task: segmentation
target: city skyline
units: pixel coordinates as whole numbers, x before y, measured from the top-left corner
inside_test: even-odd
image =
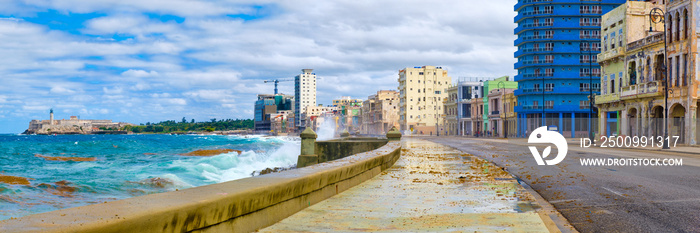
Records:
[[[513,18],[515,1],[482,2],[478,1],[425,3],[419,1],[397,5],[384,2],[357,3],[352,1],[327,3],[248,2],[130,1],[111,1],[89,2],[65,0],[34,2],[10,1],[0,12],[0,34],[5,42],[0,49],[5,56],[0,63],[0,71],[5,85],[0,86],[0,133],[21,133],[32,119],[46,119],[49,109],[54,108],[57,119],[77,115],[85,119],[109,119],[122,122],[141,123],[185,118],[206,121],[210,119],[252,118],[255,96],[260,93],[273,93],[273,84],[262,82],[269,79],[292,78],[303,68],[313,68],[318,77],[318,104],[329,105],[331,100],[344,96],[363,99],[379,90],[397,90],[398,70],[412,66],[432,65],[445,67],[452,77],[514,75]],[[280,83],[280,93],[292,94],[294,87],[292,83]]]

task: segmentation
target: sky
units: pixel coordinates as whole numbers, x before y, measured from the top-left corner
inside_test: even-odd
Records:
[[[136,124],[169,120],[207,121],[211,119],[252,119],[256,94],[273,93],[274,85],[263,80],[292,78],[306,68],[313,68],[318,78],[317,103],[325,105],[342,96],[363,99],[379,90],[397,90],[398,70],[408,67],[430,65],[443,67],[454,80],[463,77],[493,77],[517,74],[513,68],[515,47],[514,0],[388,1],[384,0],[280,1],[213,0],[209,1],[177,0],[3,0],[0,9],[0,133],[22,133],[32,119],[48,119],[50,109],[54,108],[56,120],[78,115],[81,119],[108,119]],[[280,93],[294,95],[293,82],[279,82]]]

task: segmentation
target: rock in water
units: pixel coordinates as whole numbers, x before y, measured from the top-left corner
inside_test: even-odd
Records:
[[[28,178],[21,177],[15,176],[0,175],[0,183],[3,183],[17,185],[29,185],[30,183]]]
[[[187,156],[212,156],[227,153],[233,152],[237,152],[239,155],[243,152],[239,150],[229,149],[212,149],[210,150],[198,150],[187,153],[180,155]]]
[[[46,156],[39,154],[35,154],[36,157],[44,158],[45,160],[54,161],[73,161],[77,162],[84,161],[96,161],[97,159],[93,157],[68,157],[56,156],[54,157],[50,156]]]

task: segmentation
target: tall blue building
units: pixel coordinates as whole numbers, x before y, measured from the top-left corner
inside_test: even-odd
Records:
[[[518,115],[518,135],[523,137],[542,125],[553,126],[566,137],[588,137],[588,127],[596,125],[596,120],[589,121],[590,111],[589,95],[592,87],[594,95],[599,94],[600,80],[600,68],[596,61],[597,55],[600,51],[600,28],[601,16],[627,1],[623,0],[576,0],[519,0],[514,8],[518,13],[514,20],[518,25],[514,32],[518,37],[513,44],[519,48],[514,54],[518,61],[513,67],[519,71],[514,80],[520,85],[514,93],[518,103],[515,110]],[[597,113],[593,110],[592,118],[597,118]]]

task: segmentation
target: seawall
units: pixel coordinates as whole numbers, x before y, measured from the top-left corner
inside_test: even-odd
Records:
[[[273,224],[307,207],[352,187],[379,174],[393,165],[401,154],[401,142],[392,141],[377,149],[336,160],[293,170],[171,192],[156,194],[32,215],[10,220],[0,221],[0,232],[193,232],[250,232]]]

